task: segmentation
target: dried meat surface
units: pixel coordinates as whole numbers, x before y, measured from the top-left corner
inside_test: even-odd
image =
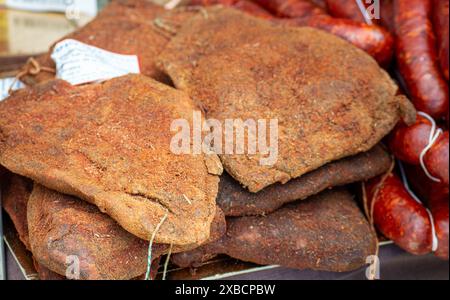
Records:
[[[303,200],[324,190],[333,187],[346,185],[351,183],[369,179],[384,173],[388,170],[391,164],[391,157],[381,146],[377,146],[367,152],[326,164],[318,169],[292,180],[285,184],[275,184],[268,187],[257,193],[252,193],[245,189],[235,180],[225,172],[221,177],[217,199],[217,204],[222,209],[226,216],[264,215],[272,212],[279,208],[283,205],[298,200]]]
[[[145,273],[147,264],[147,256],[148,242],[134,236],[123,229],[112,219],[100,212],[96,206],[70,196],[64,195],[36,184],[29,199],[27,214],[28,218],[29,238],[33,255],[39,264],[60,275],[65,275],[68,267],[67,262],[69,258],[73,264],[75,257],[79,260],[80,272],[80,279],[87,280],[121,280],[135,278]],[[157,244],[154,250],[154,258],[158,257],[164,253],[165,247]]]
[[[19,238],[28,250],[30,250],[29,236],[27,222],[27,205],[29,197],[33,188],[33,182],[30,180],[21,176],[13,174],[9,174],[8,178],[2,182],[2,191],[1,196],[2,206],[10,217],[18,233]]]
[[[148,242],[135,237],[124,230],[108,216],[102,213],[93,205],[81,200],[55,192],[39,186],[35,191],[31,206],[31,227],[34,231],[30,237],[33,242],[35,267],[41,280],[54,280],[65,279],[67,266],[65,258],[75,254],[82,263],[80,270],[81,275],[80,279],[132,279],[137,274],[142,275],[146,270]],[[21,240],[26,246],[28,250],[32,251],[29,241],[27,214],[27,204],[33,189],[33,181],[15,174],[11,174],[10,179],[1,182],[5,187],[2,191],[2,204],[12,220]],[[225,234],[226,226],[224,215],[218,208],[211,229],[211,234],[208,242],[212,242],[220,238]],[[158,269],[158,262],[161,255],[166,254],[169,250],[169,245],[153,244],[153,261],[151,271],[152,278],[154,278]],[[196,246],[190,247],[172,247],[172,253],[190,250]],[[42,226],[36,222],[45,222]],[[49,266],[52,270],[43,265]]]
[[[87,44],[109,51],[121,54],[134,55],[138,56],[142,74],[163,82],[168,82],[168,78],[155,66],[155,58],[164,48],[170,39],[170,35],[162,28],[158,27],[159,22],[155,22],[161,15],[165,14],[167,19],[174,21],[181,22],[183,18],[191,16],[191,12],[182,12],[178,11],[176,16],[147,0],[115,0],[105,7],[96,18],[85,26],[70,34],[61,39],[74,39]],[[29,74],[23,78],[24,82],[30,85],[54,79],[54,73],[42,71],[35,75]],[[41,67],[51,68],[55,69],[55,65],[50,56],[53,49],[53,45],[47,53],[35,58]]]
[[[237,259],[262,265],[279,265],[290,268],[343,272],[354,270],[366,264],[366,258],[370,255],[374,255],[377,250],[377,240],[376,236],[350,193],[342,189],[323,192],[308,199],[290,204],[266,216],[238,217],[227,218],[227,233],[222,239],[189,252],[179,253],[172,256],[172,262],[181,267],[197,266],[219,254],[225,254]]]
[[[28,224],[30,231],[31,250],[37,265],[37,270],[41,279],[49,279],[53,273],[65,276],[67,269],[67,259],[72,259],[76,256],[80,264],[80,280],[120,280],[137,278],[146,272],[149,242],[140,239],[132,235],[120,227],[115,221],[105,214],[101,213],[96,206],[70,196],[64,195],[36,184],[30,198],[28,208]],[[223,214],[219,208],[212,225],[210,243],[225,235],[226,226]],[[157,267],[161,256],[168,253],[170,245],[153,244],[152,251],[152,278],[156,275]],[[193,249],[188,247],[173,247],[172,253]]]
[[[176,155],[169,149],[173,134],[170,130],[171,121],[182,118],[191,122],[193,111],[197,110],[188,96],[181,92],[141,75],[127,75],[104,83],[75,87],[63,81],[56,80],[18,91],[0,104],[0,163],[13,172],[32,179],[45,186],[65,194],[73,195],[96,205],[120,224],[124,229],[148,241],[163,217],[168,216],[156,236],[155,243],[172,244],[180,246],[199,245],[208,240],[212,221],[216,212],[215,201],[222,167],[216,155]]]
[[[235,10],[221,7],[207,9],[184,23],[159,57],[158,62],[171,78],[176,87],[186,92],[204,108],[207,117],[223,122],[227,119],[258,120],[278,119],[278,159],[274,165],[262,165],[260,159],[266,157],[262,152],[244,155],[236,154],[221,154],[221,160],[228,173],[252,192],[257,192],[274,183],[284,183],[316,169],[329,162],[370,150],[392,129],[402,115],[410,117],[415,113],[412,105],[403,97],[396,97],[398,88],[385,71],[366,53],[337,37],[316,29],[285,27],[252,17]]]

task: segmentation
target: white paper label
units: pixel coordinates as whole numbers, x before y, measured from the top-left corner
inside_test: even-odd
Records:
[[[4,78],[0,79],[0,101],[6,99],[9,95],[10,88],[12,90],[16,90],[25,87],[25,85],[20,81],[12,77],[13,78]]]
[[[51,56],[56,65],[56,77],[64,80],[74,85],[92,82],[99,82],[117,77],[123,76],[132,73],[140,73],[138,57],[135,55],[123,55],[111,52],[70,39],[66,39],[58,43],[55,47]]]
[[[96,0],[6,0],[6,6],[12,8],[16,9],[33,11],[44,12],[62,12],[68,14],[73,14],[74,12],[78,12],[89,15],[93,16],[97,14],[98,9]]]

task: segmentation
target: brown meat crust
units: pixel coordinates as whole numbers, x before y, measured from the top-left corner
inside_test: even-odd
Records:
[[[181,118],[192,122],[192,114],[196,108],[185,94],[141,75],[129,75],[98,84],[74,87],[63,81],[53,81],[31,88],[18,91],[0,104],[0,163],[13,172],[32,179],[45,186],[65,194],[73,195],[96,205],[128,231],[143,239],[149,240],[157,225],[168,214],[167,218],[158,233],[154,242],[182,246],[203,244],[209,237],[211,223],[215,214],[219,177],[222,167],[216,155],[176,155],[170,151],[170,144],[173,134],[170,130],[171,121]]]
[[[147,0],[116,0],[107,5],[96,18],[85,26],[61,39],[72,39],[116,53],[132,55],[137,55],[139,59],[141,69],[141,73],[162,82],[167,82],[168,78],[155,66],[155,58],[164,48],[169,41],[170,37],[155,25],[154,21],[159,16],[165,13],[167,14],[163,8],[156,5]],[[29,75],[23,78],[24,82],[30,85],[54,79],[54,74],[47,72],[40,72],[37,76]],[[36,58],[41,66],[52,68],[56,67],[50,56],[54,46],[53,45],[47,53]],[[179,12],[180,18],[182,14],[189,16],[188,12]]]
[[[33,182],[26,178],[13,174],[12,173],[3,185],[2,183],[2,205],[3,207],[10,217],[18,233],[19,238],[28,250],[30,250],[29,236],[27,222],[27,203],[33,187]]]
[[[44,215],[48,216],[55,212],[55,204],[58,209],[62,209],[72,214],[62,222],[47,224],[47,226],[52,226],[51,232],[62,232],[70,228],[73,239],[65,238],[62,242],[67,241],[72,242],[81,236],[83,241],[87,232],[81,227],[77,227],[80,223],[78,216],[89,218],[93,215],[98,217],[92,220],[95,222],[100,219],[100,224],[95,224],[91,227],[95,230],[101,228],[101,224],[111,224],[115,222],[106,215],[99,212],[97,208],[85,202],[61,195],[57,198],[56,192],[49,191],[47,194],[38,194],[43,197],[49,195],[61,202],[52,203],[52,198],[46,199],[40,199],[39,206],[33,205],[35,215]],[[2,192],[2,205],[10,216],[22,242],[30,252],[31,248],[29,241],[29,237],[27,215],[27,204],[33,189],[33,182],[26,178],[15,174],[11,174],[6,182],[1,181],[6,185]],[[103,255],[117,250],[115,243],[101,243],[105,240],[101,240],[95,247],[88,248],[84,248],[80,245],[79,253],[83,253],[85,257],[90,258],[100,254]],[[39,275],[39,280],[61,280],[65,279],[64,273],[61,275],[52,271],[40,264],[33,258],[35,268]],[[114,240],[118,239],[122,244],[120,235],[116,237],[115,232],[125,232],[125,236],[133,236],[116,225],[111,225],[112,228],[119,228],[110,232],[110,238]],[[168,249],[162,245],[154,245],[154,253],[157,258]],[[72,254],[62,252],[67,250],[72,251],[73,247],[65,247],[64,245],[57,250],[61,251],[60,256],[67,256]],[[144,254],[147,250],[148,242],[142,240],[142,250]],[[86,214],[90,207],[94,207],[97,213]],[[40,242],[44,245],[47,242],[53,243],[53,241],[45,240]],[[40,233],[49,227],[38,228]],[[146,256],[142,256],[141,259],[146,261]],[[55,262],[63,264],[64,266],[64,262]],[[119,254],[114,253],[113,257]],[[50,205],[45,204],[50,201]],[[39,237],[43,237],[41,233]],[[57,213],[61,214],[59,210]]]
[[[264,155],[221,155],[222,163],[229,174],[254,193],[276,182],[284,183],[316,169],[329,162],[366,151],[373,147],[391,130],[405,110],[411,115],[414,111],[411,104],[396,96],[398,88],[385,71],[381,69],[373,59],[361,50],[334,36],[312,28],[289,28],[270,23],[227,8],[212,7],[190,19],[184,24],[159,58],[159,63],[172,79],[176,87],[187,92],[192,98],[198,100],[205,109],[207,117],[223,121],[227,119],[278,119],[279,143],[278,161],[272,166],[260,166],[260,158]]]
[[[143,271],[146,267],[148,242],[137,238],[125,231],[107,215],[102,213],[94,206],[83,201],[40,187],[33,200],[32,213],[34,217],[32,225],[40,235],[31,237],[39,249],[34,255],[45,264],[60,272],[65,270],[65,261],[60,259],[74,254],[74,249],[77,249],[76,253],[82,255],[82,260],[88,261],[87,270],[83,269],[84,279],[132,279],[127,277]],[[3,206],[11,217],[22,241],[30,251],[27,215],[27,204],[33,188],[33,181],[18,175],[12,174],[6,182],[1,182],[7,184],[2,194]],[[115,273],[110,273],[105,276],[96,277],[92,272],[99,258],[102,267],[106,259],[114,263],[128,259],[130,255],[135,255],[133,263],[115,267]],[[225,218],[222,211],[218,208],[211,229],[210,242],[217,240],[225,234],[226,228]],[[41,280],[56,280],[65,279],[65,273],[59,274],[54,272],[40,264],[34,259],[35,266]],[[169,245],[153,244],[153,255],[152,277],[155,278],[159,257],[168,252]],[[176,247],[172,248],[173,253],[190,250],[198,246]],[[43,227],[34,223],[39,216],[47,221]],[[108,239],[102,238],[97,234],[108,230]],[[62,235],[63,239],[59,239],[55,236]],[[142,261],[140,266],[136,260]],[[126,248],[127,243],[130,248]],[[114,278],[117,274],[119,278]]]
[[[147,260],[148,242],[140,239],[123,230],[116,222],[98,210],[95,206],[70,196],[63,195],[36,184],[30,197],[28,214],[30,222],[31,239],[35,261],[35,265],[41,279],[56,279],[60,277],[65,278],[66,264],[66,256],[75,255],[80,258],[80,279],[89,280],[114,280],[139,278],[146,270]],[[154,244],[153,249],[152,277],[154,277],[161,254],[166,254],[169,246]]]
[[[33,262],[35,269],[38,274],[39,280],[50,280],[54,281],[59,280],[65,280],[66,278],[65,276],[58,274],[52,271],[36,262],[36,261],[33,257]]]
[[[245,189],[229,175],[225,172],[221,177],[217,202],[218,206],[222,208],[226,216],[238,216],[261,215],[271,213],[283,205],[298,200],[303,200],[324,190],[333,187],[340,186],[372,178],[386,172],[389,168],[391,164],[391,159],[389,154],[380,146],[379,145],[367,152],[333,162],[300,177],[290,181],[284,185],[278,184],[272,185],[257,193],[252,193]]]
[[[37,270],[41,279],[52,279],[54,273],[64,276],[67,268],[66,259],[69,255],[76,255],[80,260],[80,279],[89,280],[119,280],[136,278],[145,273],[147,265],[148,241],[141,240],[127,232],[108,216],[100,212],[97,207],[86,202],[48,189],[36,183],[28,205],[28,218],[32,251],[36,262]],[[211,238],[208,242],[214,242],[223,236],[226,231],[226,224],[223,214],[219,208],[211,228]],[[156,275],[158,262],[161,255],[167,254],[170,246],[154,243],[152,253],[152,278]],[[173,247],[172,253],[190,250],[194,247]]]
[[[52,271],[41,265],[34,260],[34,265],[36,270],[38,274],[39,280],[49,280],[53,281],[60,280],[66,280],[67,278]],[[151,271],[150,272],[150,278],[155,279],[159,268],[160,262],[160,257],[159,257],[152,261]],[[141,275],[131,280],[144,280],[145,278],[145,274]]]
[[[308,269],[341,272],[350,271],[363,266],[367,256],[375,254],[377,249],[377,238],[350,194],[346,191],[338,189],[324,192],[307,200],[289,204],[269,215],[263,216],[227,218],[227,234],[220,240],[189,252],[172,255],[172,261],[181,267],[195,266],[204,259],[209,259],[217,254],[226,254],[234,258],[263,265],[279,265],[299,269]]]
[[[101,213],[95,206],[84,202],[73,197],[64,195],[36,184],[34,188],[28,203],[28,224],[30,235],[31,250],[38,263],[59,274],[64,275],[67,269],[66,258],[70,255],[78,256],[80,263],[80,279],[90,280],[107,279],[130,279],[145,273],[146,269],[148,242],[135,237],[120,227],[115,221]],[[163,247],[158,244],[154,258],[162,254]]]

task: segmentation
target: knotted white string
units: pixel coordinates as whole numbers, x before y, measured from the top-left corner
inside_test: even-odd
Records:
[[[424,206],[421,200],[415,194],[411,189],[402,163],[401,161],[398,161],[399,168],[402,180],[405,188],[413,199],[418,203],[423,206]],[[434,218],[431,212],[428,208],[425,208],[429,216],[431,225],[432,235],[432,250],[433,252],[437,251],[437,250],[439,246],[439,242],[436,231],[435,226]]]
[[[440,178],[435,177],[429,172],[424,160],[426,155],[435,143],[439,137],[443,132],[443,130],[439,128],[437,128],[437,125],[434,119],[429,115],[423,112],[418,112],[418,116],[419,115],[427,119],[431,123],[432,127],[430,133],[429,140],[427,145],[422,151],[420,155],[420,164],[425,173],[432,181],[437,182],[441,182]]]

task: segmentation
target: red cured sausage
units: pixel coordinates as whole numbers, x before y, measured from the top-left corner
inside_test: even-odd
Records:
[[[278,17],[287,18],[302,18],[308,16],[312,16],[325,15],[326,11],[322,8],[307,0],[251,0],[271,12]]]
[[[394,38],[387,30],[379,26],[372,26],[351,20],[334,18],[326,15],[312,17],[292,19],[286,22],[289,24],[300,26],[308,26],[320,29],[341,37],[359,48],[365,51],[377,60],[380,65],[385,66],[389,65],[393,55],[394,49]]]
[[[449,80],[449,0],[433,0],[433,21],[434,29],[436,33],[438,42],[438,55],[442,71],[446,79]]]
[[[256,17],[267,19],[272,19],[275,17],[266,10],[260,6],[248,0],[191,0],[190,5],[198,5],[203,6],[216,5],[221,4],[221,5],[233,7],[242,11],[250,14]]]
[[[313,4],[322,9],[325,11],[327,11],[327,5],[326,0],[310,0]]]
[[[191,0],[189,3],[189,5],[196,5],[201,6],[216,5],[221,4],[227,6],[231,6],[239,0]]]
[[[377,23],[377,20],[370,18],[369,13],[365,18],[364,13],[366,13],[361,10],[357,2],[359,0],[326,0],[329,13],[334,17],[343,18],[353,20],[359,22],[366,23],[371,25]],[[360,0],[363,7],[367,9],[368,7],[364,0]]]
[[[426,118],[419,114],[417,114],[416,123],[410,126],[408,126],[403,123],[399,123],[389,137],[389,146],[395,157],[406,163],[416,165],[420,164],[420,155],[429,142],[429,139],[432,128],[431,122]]]
[[[244,0],[239,0],[232,6],[235,7],[235,8],[250,14],[256,17],[257,17],[265,19],[273,19],[274,17],[272,14],[260,6],[250,1]]]
[[[437,238],[438,238],[438,247],[436,251],[435,250],[435,255],[443,259],[448,260],[449,258],[449,194],[448,189],[445,191],[433,191],[429,201],[429,206],[433,216]]]
[[[398,246],[412,254],[421,255],[430,253],[432,250],[432,228],[428,212],[423,206],[412,198],[405,188],[402,182],[394,173],[390,173],[387,177],[380,177],[370,180],[366,185],[367,204],[370,208],[373,200],[373,205],[372,216],[374,224],[380,231],[385,236],[395,242]]]
[[[448,246],[449,248],[449,190],[448,186],[444,186],[431,181],[426,175],[420,167],[415,166],[405,165],[405,167],[408,179],[411,185],[420,198],[426,200],[431,211],[434,221],[435,229],[438,241],[438,247],[435,252],[435,255],[443,259],[449,260]]]
[[[432,7],[431,6],[431,0],[398,0],[394,2],[394,11],[397,41],[396,44],[396,52],[398,68],[405,82],[414,104],[419,111],[423,111],[427,113],[437,120],[441,118],[446,117],[449,103],[448,94],[448,86],[441,74],[437,58],[435,46],[435,37],[432,29],[431,18]]]
[[[443,185],[448,186],[449,184],[449,132],[447,131],[441,135],[433,146],[428,152],[424,160],[425,164],[431,175],[435,177],[440,179]]]
[[[421,165],[420,155],[428,145],[430,141],[430,137],[433,127],[431,121],[420,114],[417,115],[416,123],[411,126],[407,126],[404,124],[398,124],[392,133],[389,138],[389,147],[395,156],[402,161],[414,165]],[[444,131],[437,139],[426,153],[423,161],[426,168],[432,176],[437,178],[441,181],[441,185],[449,186],[449,136],[448,131]]]
[[[393,0],[384,0],[380,2],[380,19],[379,24],[388,29],[391,33],[395,32],[394,14],[393,7]]]

